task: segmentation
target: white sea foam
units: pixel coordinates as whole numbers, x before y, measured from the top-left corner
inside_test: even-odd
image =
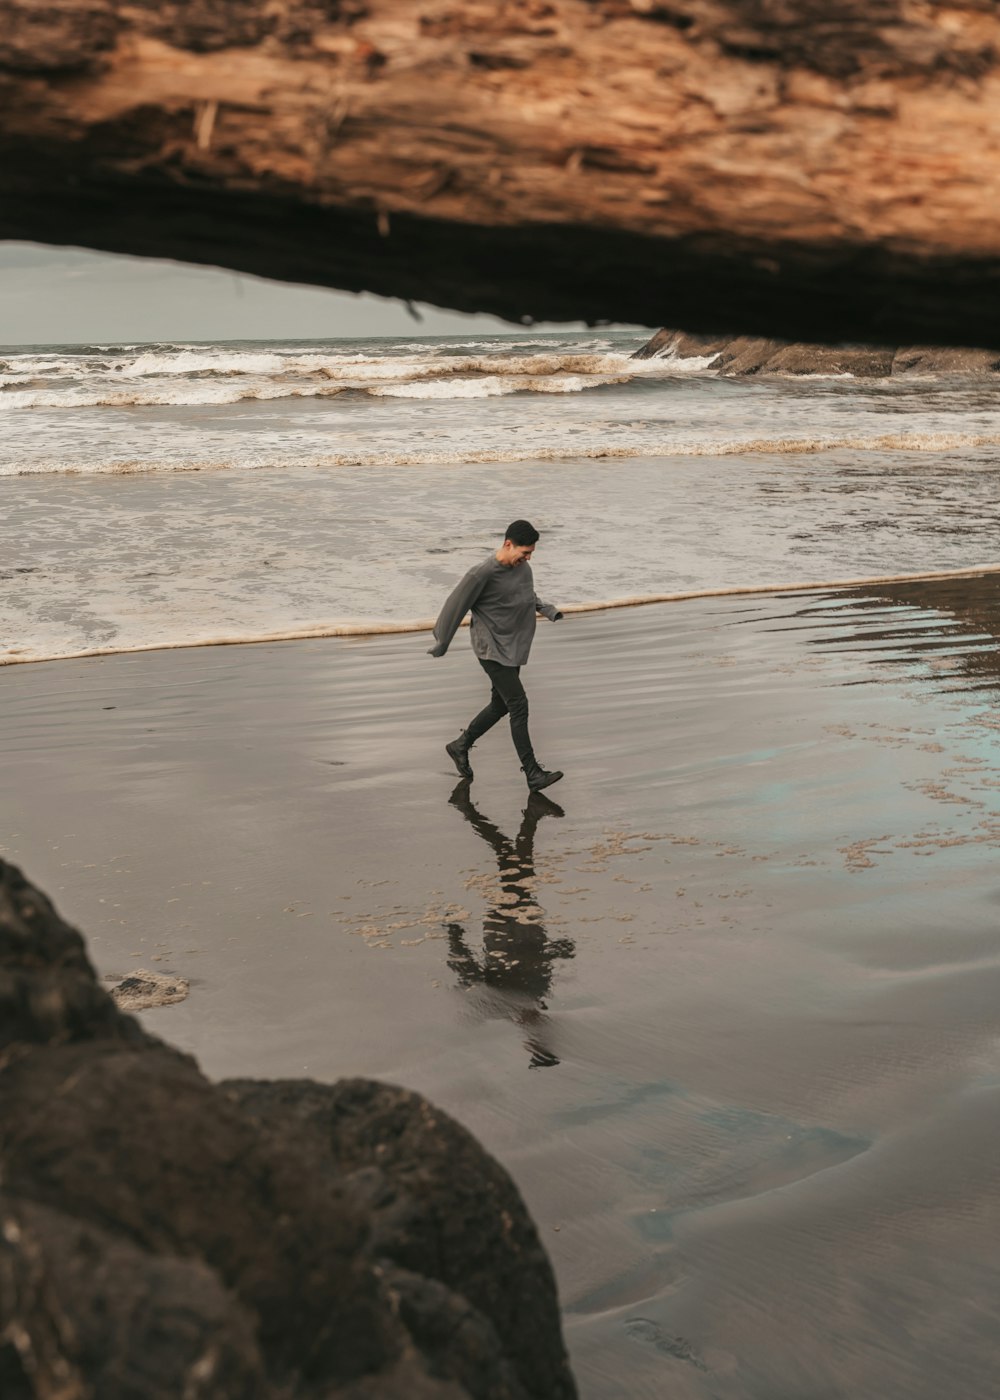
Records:
[[[389,384],[368,388],[367,392],[377,396],[425,399],[487,398],[526,392],[554,394],[578,393],[603,384],[627,382],[628,375],[579,375],[553,374],[545,377],[526,375],[486,375],[472,379],[453,378]]]
[[[324,639],[393,636],[432,632],[434,618],[415,620],[322,621],[310,625],[288,626],[275,630],[246,629],[233,632],[190,632],[152,640],[128,641],[52,651],[36,648],[0,647],[0,666],[158,651]],[[1000,563],[987,562],[959,569],[869,575],[818,580],[740,584],[611,598],[561,605],[564,617],[709,599],[824,591],[909,583],[967,579],[1000,574]]]
[[[447,355],[433,347],[409,346],[403,354],[309,351],[294,348],[253,351],[208,347],[143,349],[133,354],[104,357],[90,355],[20,354],[0,362],[0,410],[65,409],[213,405],[278,398],[325,398],[341,389],[377,396],[446,399],[497,397],[516,393],[573,394],[612,383],[671,378],[681,371],[680,364],[665,360],[635,361],[625,351],[556,349],[540,353],[528,342],[491,353],[455,354],[455,349],[476,347],[475,341],[450,346]],[[682,363],[687,375],[709,365],[712,357]],[[510,354],[517,346],[536,350],[530,354]]]
[[[80,385],[72,385],[54,394],[48,389],[13,389],[0,394],[0,408],[16,409],[57,408],[63,409],[174,406],[194,407],[233,404],[246,400],[261,400],[307,397],[328,397],[343,392],[347,385],[328,385],[311,390],[295,384],[261,384],[247,387],[216,381],[189,380],[163,387],[113,386],[95,391]]]
[[[812,455],[842,447],[858,452],[968,454],[1000,446],[1000,416],[978,390],[951,381],[931,387],[892,382],[725,379],[715,373],[714,358],[632,360],[639,337],[610,332],[600,335],[434,338],[325,342],[48,346],[9,352],[0,358],[0,476],[254,471],[270,467],[444,467],[496,463],[699,458]]]
[[[669,353],[641,363],[660,365],[661,371],[668,368],[670,373],[693,374],[705,371],[711,367],[719,357],[719,351],[702,356],[678,356],[674,350]]]
[[[365,467],[376,468],[475,465],[522,462],[619,461],[644,458],[671,459],[812,455],[843,450],[889,453],[945,453],[1000,445],[1000,432],[991,434],[940,434],[896,433],[875,435],[684,442],[668,439],[616,444],[569,440],[555,446],[473,447],[398,450],[359,449],[306,456],[297,452],[293,461],[283,461],[259,452],[224,457],[194,456],[184,460],[157,460],[154,456],[108,459],[84,463],[0,464],[0,477],[59,474],[82,475],[123,475],[225,471],[254,471],[286,466],[316,468]]]

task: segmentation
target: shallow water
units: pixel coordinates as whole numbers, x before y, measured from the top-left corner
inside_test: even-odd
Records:
[[[5,552],[0,567],[0,662],[58,656],[88,649],[182,644],[207,639],[243,639],[317,625],[401,623],[434,617],[459,576],[494,548],[497,525],[529,510],[544,538],[533,563],[538,593],[563,605],[690,589],[818,581],[959,568],[1000,560],[997,538],[1000,469],[988,449],[968,450],[960,464],[946,454],[830,452],[812,457],[754,455],[707,460],[687,457],[548,463],[420,468],[291,468],[273,472],[78,478],[42,475],[0,482]]]
[[[448,464],[613,457],[732,454],[746,448],[777,453],[841,444],[861,451],[893,446],[958,449],[1000,443],[997,391],[992,379],[902,377],[858,382],[847,376],[719,378],[710,358],[632,360],[643,338],[627,331],[554,336],[495,336],[474,341],[447,337],[106,347],[28,347],[0,352],[0,475],[227,469],[256,470],[282,466]]]
[[[554,794],[566,811],[526,807],[504,734],[478,745],[471,801],[455,794],[439,747],[481,697],[465,648],[432,663],[417,636],[99,659],[6,670],[2,754],[7,792],[0,842],[86,931],[103,975],[154,966],[190,979],[188,1000],[144,1015],[145,1024],[198,1054],[210,1074],[372,1074],[423,1090],[469,1125],[516,1175],[555,1262],[584,1400],[853,1398],[985,1400],[996,1392],[999,1195],[996,1172],[1000,1032],[996,854],[1000,838],[998,583],[967,581],[782,597],[705,601],[573,619],[541,634],[528,674],[539,753],[569,770]]]
[[[582,335],[206,345],[38,347],[0,352],[0,662],[218,639],[246,639],[318,626],[395,624],[433,617],[458,576],[495,546],[497,533],[510,519],[528,516],[544,533],[536,564],[539,592],[570,604],[673,591],[955,569],[996,560],[1000,399],[993,379],[719,378],[708,361],[631,361],[641,337],[618,331]]]

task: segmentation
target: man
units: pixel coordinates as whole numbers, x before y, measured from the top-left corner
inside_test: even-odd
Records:
[[[530,790],[537,792],[562,778],[562,771],[546,771],[535,758],[528,730],[528,703],[519,670],[527,662],[538,612],[553,622],[564,616],[553,605],[542,602],[535,593],[530,563],[540,533],[528,522],[520,519],[508,526],[502,547],[467,573],[445,602],[434,628],[435,646],[427,653],[436,657],[443,656],[467,612],[472,612],[471,635],[472,647],[492,686],[490,702],[446,749],[462,778],[472,780],[473,772],[468,755],[473,744],[509,713],[513,741]]]

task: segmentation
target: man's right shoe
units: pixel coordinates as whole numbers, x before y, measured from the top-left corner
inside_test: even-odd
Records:
[[[538,792],[560,780],[565,775],[559,770],[547,771],[540,765],[536,763],[531,767],[523,770],[525,774],[528,786],[531,792]]]
[[[454,763],[458,772],[463,779],[470,781],[474,778],[473,770],[469,761],[468,754],[470,748],[464,731],[458,738],[445,746],[447,753]]]

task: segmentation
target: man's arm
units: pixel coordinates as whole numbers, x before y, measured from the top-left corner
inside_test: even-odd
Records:
[[[466,574],[446,600],[433,629],[436,645],[428,650],[428,654],[437,657],[444,655],[464,617],[480,595],[485,584],[481,566],[476,566]]]
[[[535,597],[535,611],[551,621],[562,620],[564,614],[556,608],[553,604],[543,602],[536,594]]]

